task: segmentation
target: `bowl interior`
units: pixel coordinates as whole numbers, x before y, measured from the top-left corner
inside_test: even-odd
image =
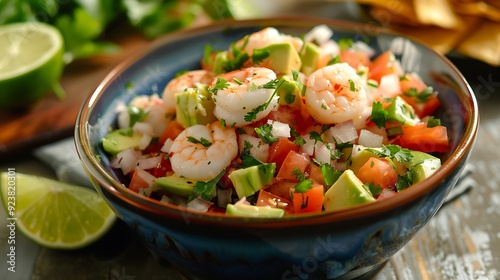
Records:
[[[318,24],[326,24],[334,31],[333,39],[351,38],[355,41],[361,40],[367,43],[379,53],[389,49],[393,50],[406,72],[415,72],[438,91],[442,105],[437,114],[445,126],[449,127],[449,134],[452,148],[450,152],[440,155],[443,162],[442,168],[429,180],[412,187],[387,202],[361,208],[373,208],[359,212],[355,209],[346,210],[360,215],[376,208],[381,211],[401,204],[428,191],[456,168],[461,158],[472,146],[477,129],[478,117],[476,101],[470,88],[461,74],[450,62],[427,47],[403,37],[362,25],[333,20],[305,19],[279,19],[220,22],[209,26],[171,34],[153,42],[150,47],[121,64],[111,72],[88,99],[79,116],[76,130],[79,144],[84,146],[83,151],[91,164],[90,172],[96,172],[121,192],[128,192],[119,182],[124,179],[119,172],[115,172],[110,166],[110,159],[100,145],[101,139],[115,126],[116,120],[115,108],[121,104],[126,104],[136,95],[161,94],[166,84],[179,71],[194,69],[199,69],[205,46],[210,45],[214,49],[227,49],[231,43],[266,26],[273,26],[283,33],[300,36]]]

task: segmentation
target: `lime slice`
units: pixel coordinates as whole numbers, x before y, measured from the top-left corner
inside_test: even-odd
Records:
[[[0,173],[0,180],[1,200],[6,210],[8,223],[13,223],[17,229],[34,242],[45,247],[61,249],[76,249],[92,243],[105,234],[113,225],[116,217],[104,200],[93,190],[60,182],[50,179],[36,176],[17,173],[11,171]]]
[[[47,24],[31,22],[24,22],[0,26],[0,107],[7,108],[13,108],[24,107],[35,102],[52,90],[61,98],[64,94],[59,82],[64,65],[63,60],[63,39],[59,31],[54,27]]]
[[[222,0],[210,1],[206,0],[201,2],[203,7],[205,11],[211,18],[215,20],[227,18],[232,18],[240,20],[244,19],[255,18],[261,16],[262,12],[256,7],[256,3],[252,3],[252,1],[238,1]]]

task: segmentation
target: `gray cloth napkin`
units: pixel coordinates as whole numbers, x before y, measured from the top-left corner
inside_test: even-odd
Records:
[[[34,150],[34,155],[36,158],[52,167],[59,181],[76,185],[88,187],[93,189],[93,186],[85,172],[82,166],[76,150],[73,136],[41,147]]]

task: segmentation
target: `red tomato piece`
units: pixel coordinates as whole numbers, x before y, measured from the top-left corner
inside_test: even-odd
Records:
[[[295,192],[294,188],[291,189],[291,195],[295,213],[312,213],[321,212],[323,207],[324,197],[324,186],[317,184],[313,184],[311,189],[303,193]]]
[[[351,49],[347,49],[340,52],[340,60],[341,62],[345,62],[347,63],[356,70],[357,70],[360,65],[366,66],[370,65],[370,59],[367,53],[359,51],[355,51]]]
[[[415,97],[408,96],[404,94],[400,95],[408,104],[412,106],[414,110],[416,115],[420,118],[421,118],[432,115],[433,114],[435,110],[437,110],[440,105],[440,101],[439,100],[435,94],[430,95],[426,101],[427,102],[417,102],[417,98]]]
[[[403,130],[403,134],[399,137],[399,144],[404,148],[430,153],[433,152],[445,152],[449,150],[449,140],[446,127],[442,126],[428,127],[426,123],[422,123],[414,126],[402,126]]]
[[[381,193],[377,196],[377,200],[379,200],[379,201],[387,199],[397,194],[397,192],[390,188],[384,188]]]
[[[160,164],[156,167],[150,170],[150,173],[157,178],[166,176],[167,172],[172,171],[172,167],[170,161],[170,160],[166,155],[162,153],[161,155],[161,159]]]
[[[396,60],[393,53],[391,51],[387,51],[381,54],[370,63],[369,78],[378,82],[380,82],[381,78],[382,77],[386,75],[394,73],[394,64]]]
[[[300,147],[296,145],[291,141],[288,138],[280,137],[278,141],[271,144],[269,151],[269,155],[267,161],[268,162],[275,162],[278,170],[281,166],[285,158],[288,154],[289,152],[293,150],[293,151],[298,152]]]
[[[416,76],[411,74],[412,73],[406,73],[403,79],[400,79],[400,85],[402,92],[407,92],[414,88],[419,92],[420,92],[426,88],[427,88],[427,86],[421,79]]]
[[[265,189],[268,192],[280,197],[286,198],[291,200],[290,194],[292,193],[290,191],[296,184],[300,182],[296,180],[279,180],[281,181],[277,181],[273,184]]]
[[[265,190],[261,189],[259,192],[256,204],[258,206],[269,206],[273,208],[280,208],[284,210],[287,214],[291,214],[294,210],[293,205],[291,201],[285,198],[276,195],[269,192]]]
[[[139,188],[140,188],[144,189],[149,187],[149,183],[145,180],[143,176],[141,176],[140,172],[145,172],[145,171],[138,168],[136,168],[133,173],[130,184],[129,185],[129,189],[135,192],[139,192]]]
[[[290,150],[283,162],[277,174],[276,179],[279,180],[286,179],[297,180],[297,174],[293,171],[297,168],[301,174],[305,173],[306,169],[310,163],[310,159],[308,155],[298,153],[294,150]]]
[[[300,108],[297,108],[286,105],[280,105],[277,110],[273,110],[267,115],[266,122],[269,120],[279,121],[280,122],[289,124],[292,127],[299,133],[301,133],[310,126],[314,124],[314,123],[308,112],[305,116],[304,111],[307,111],[304,106],[300,106]]]
[[[172,120],[167,126],[163,132],[159,139],[159,143],[163,144],[169,138],[173,140],[184,130],[184,128],[180,123],[175,120]]]
[[[394,186],[398,178],[398,174],[391,164],[387,159],[381,159],[372,157],[361,167],[356,175],[363,183],[372,183],[379,186],[383,188],[390,186]]]
[[[309,176],[308,176],[313,182],[318,184],[323,185],[325,184],[323,175],[321,170],[320,167],[315,164],[311,163],[310,165],[309,163]]]

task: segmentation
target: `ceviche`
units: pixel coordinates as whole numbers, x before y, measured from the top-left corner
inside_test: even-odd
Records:
[[[449,150],[447,130],[433,114],[440,104],[437,92],[414,73],[406,73],[391,50],[378,54],[366,43],[349,39],[332,40],[332,30],[321,24],[300,37],[284,34],[270,26],[234,42],[226,50],[215,50],[207,44],[199,69],[178,73],[160,93],[135,96],[130,103],[118,107],[117,126],[102,140],[102,147],[110,154],[112,167],[125,175],[124,184],[131,190],[147,197],[202,212],[215,212],[248,217],[281,217],[285,215],[334,211],[389,198],[432,175],[442,164],[436,154]]]

